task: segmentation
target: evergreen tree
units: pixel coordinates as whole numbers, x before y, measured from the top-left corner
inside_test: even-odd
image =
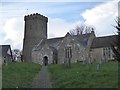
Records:
[[[112,49],[114,54],[114,57],[117,61],[120,62],[120,18],[119,17],[117,18],[116,23],[117,23],[117,26],[114,27],[117,29],[117,33],[119,34],[117,35],[117,41],[113,43],[115,43],[115,45],[112,45]],[[115,45],[116,45],[116,46]]]

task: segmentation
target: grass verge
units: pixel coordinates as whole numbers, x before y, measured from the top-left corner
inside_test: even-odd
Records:
[[[71,64],[71,68],[66,68],[62,65],[49,65],[49,70],[52,81],[52,84],[54,88],[118,88],[118,63],[116,62],[108,62],[110,63],[105,63],[101,64],[101,66],[99,67],[101,67],[99,71],[96,70],[96,65],[95,63],[90,65],[89,64],[89,69],[87,64],[77,63]]]
[[[2,88],[17,88],[15,87],[24,88],[29,87],[29,86],[31,83],[36,74],[40,71],[41,66],[39,64],[29,63],[11,63],[9,64],[6,66],[7,65],[3,65],[2,70]]]

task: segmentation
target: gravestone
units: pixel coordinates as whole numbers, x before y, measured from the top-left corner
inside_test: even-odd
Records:
[[[70,67],[71,62],[70,58],[66,58],[64,63],[65,67]]]
[[[4,59],[4,64],[7,65],[7,60],[5,56]]]
[[[96,70],[99,71],[100,70],[100,66],[99,62],[96,66]]]

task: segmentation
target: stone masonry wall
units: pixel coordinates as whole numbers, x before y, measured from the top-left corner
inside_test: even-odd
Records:
[[[32,48],[37,44],[38,44],[41,39],[47,39],[47,26],[48,18],[44,16],[37,13],[36,14],[32,14],[24,17],[25,25],[24,37],[23,48],[23,57],[24,61],[29,62],[33,61],[31,60],[31,56]]]
[[[46,44],[40,49],[42,50],[34,51],[32,53],[32,62],[41,64],[42,66],[43,64],[43,60],[44,56],[47,56],[48,58],[48,64],[49,64],[53,63],[53,54],[54,56],[53,52],[47,44]]]

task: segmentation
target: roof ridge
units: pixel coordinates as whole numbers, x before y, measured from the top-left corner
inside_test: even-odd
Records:
[[[108,36],[104,36],[96,37],[97,38],[102,38],[109,37],[118,36],[116,35],[112,35]]]
[[[54,38],[50,38],[46,40],[56,39],[60,39],[65,37],[56,37]]]

